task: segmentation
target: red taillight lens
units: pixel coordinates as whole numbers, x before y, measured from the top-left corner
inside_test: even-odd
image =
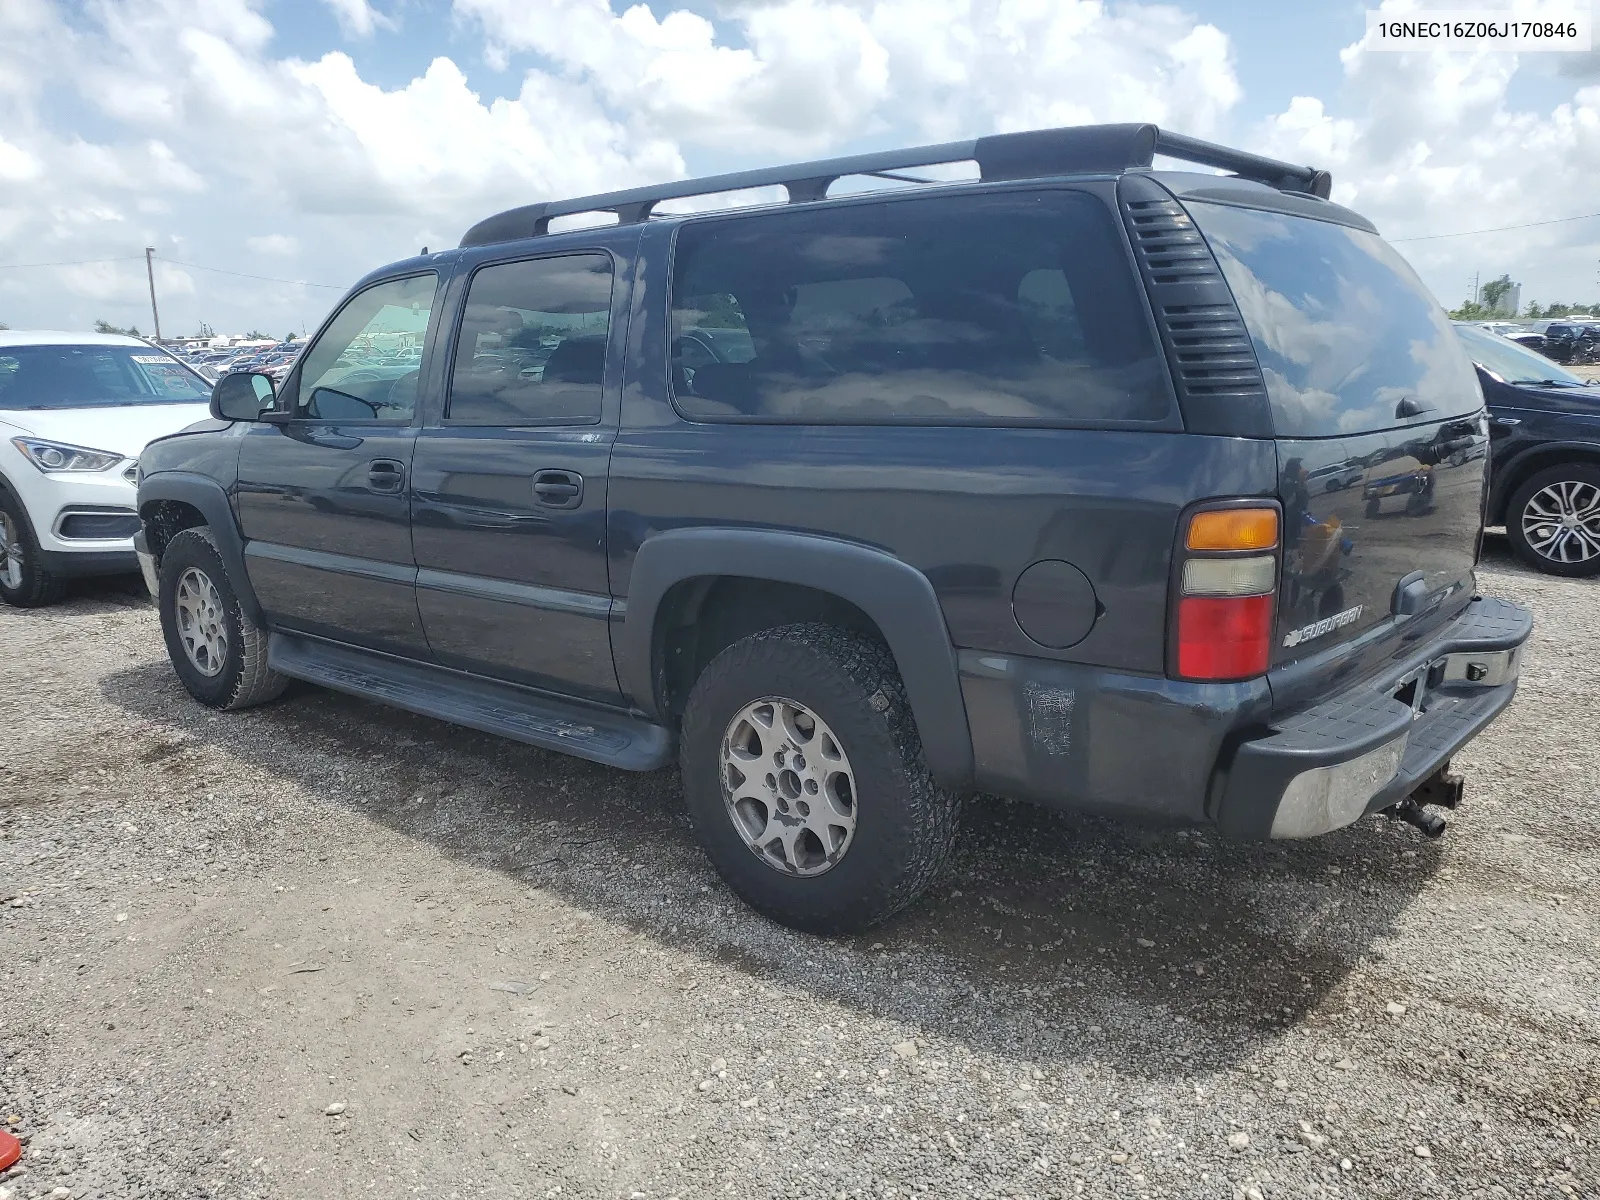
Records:
[[[1179,600],[1177,627],[1177,673],[1184,679],[1216,681],[1244,679],[1264,674],[1268,666],[1274,606],[1271,594],[1245,597],[1185,597]]]

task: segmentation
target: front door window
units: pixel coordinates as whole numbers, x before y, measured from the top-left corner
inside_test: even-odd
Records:
[[[306,353],[295,402],[297,416],[310,420],[410,422],[415,409],[419,369],[437,286],[437,275],[430,273],[376,284],[352,297]]]

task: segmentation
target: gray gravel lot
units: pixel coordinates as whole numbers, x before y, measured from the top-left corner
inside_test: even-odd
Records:
[[[861,940],[825,941],[791,933],[747,912],[723,890],[687,836],[674,775],[629,776],[308,688],[249,714],[216,715],[188,701],[167,666],[153,610],[131,585],[97,584],[52,610],[0,614],[0,1118],[27,1141],[23,1166],[0,1179],[0,1197],[255,1196],[605,1197],[1540,1196],[1600,1195],[1600,986],[1597,982],[1600,585],[1528,574],[1492,543],[1485,589],[1533,605],[1539,621],[1516,705],[1461,758],[1469,799],[1440,843],[1376,817],[1315,843],[1235,848],[1203,832],[1132,829],[988,801],[969,810],[962,857],[927,904]]]

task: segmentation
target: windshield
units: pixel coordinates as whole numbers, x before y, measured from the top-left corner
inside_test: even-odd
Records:
[[[205,402],[209,399],[210,385],[193,370],[170,355],[148,347],[109,345],[35,345],[0,347],[0,409],[34,410]]]
[[[1550,360],[1516,343],[1482,329],[1468,326],[1457,326],[1456,330],[1473,362],[1510,383],[1558,383],[1587,386],[1583,379]]]
[[[1241,311],[1263,372],[1278,437],[1309,438],[1369,432],[1470,413],[1483,405],[1478,380],[1442,308],[1401,257],[1375,234],[1331,222],[1208,203],[1190,203],[1188,208],[1215,253]]]

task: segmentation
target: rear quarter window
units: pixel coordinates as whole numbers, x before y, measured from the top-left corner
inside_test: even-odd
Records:
[[[1096,197],[1066,190],[1021,191],[900,199],[687,223],[676,239],[672,291],[674,402],[694,420],[844,424],[1124,425],[1172,420],[1171,391],[1119,227]]]
[[[1331,222],[1193,201],[1186,206],[1211,245],[1241,311],[1263,373],[1278,437],[1298,438],[1337,436],[1435,421],[1476,411],[1483,401],[1473,368],[1442,308],[1400,255],[1375,234]]]

